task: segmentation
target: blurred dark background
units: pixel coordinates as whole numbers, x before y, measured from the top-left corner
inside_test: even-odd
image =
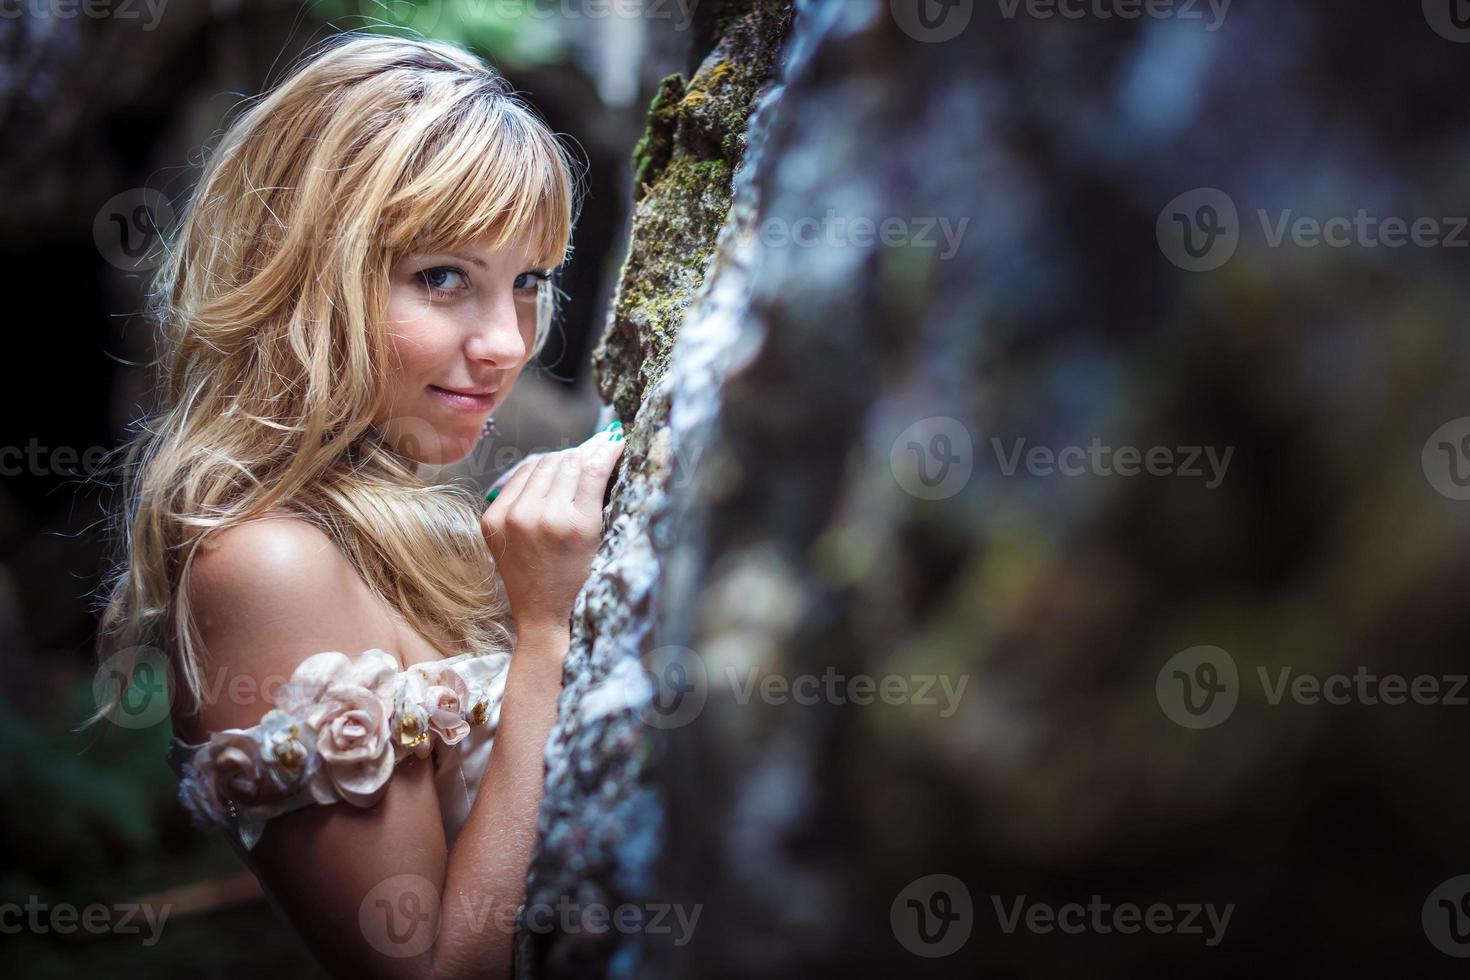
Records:
[[[1270,701],[1263,675],[1463,677],[1470,608],[1459,595],[1470,572],[1470,339],[1464,245],[1392,247],[1353,231],[1346,248],[1269,239],[1276,220],[1389,215],[1467,241],[1469,110],[1460,92],[1470,41],[1463,0],[1354,7],[1329,0],[1236,0],[1219,32],[1201,21],[1044,18],[1006,0],[960,0],[974,23],[954,44],[926,44],[914,24],[847,30],[836,0],[810,0],[804,49],[761,188],[761,214],[793,224],[834,210],[972,219],[956,262],[916,250],[767,248],[750,312],[777,340],[725,395],[721,423],[747,485],[713,504],[711,562],[776,541],[799,558],[811,616],[782,648],[787,672],[904,667],[972,676],[966,708],[945,725],[914,713],[711,709],[670,767],[671,880],[710,902],[697,955],[735,975],[1106,975],[1237,975],[1253,967],[1309,975],[1454,975],[1467,941],[1430,932],[1420,912],[1457,880],[1453,923],[1467,921],[1463,704]],[[690,69],[708,44],[671,1],[664,17],[587,16],[578,0],[414,3],[171,0],[159,16],[65,17],[28,0],[26,17],[0,17],[0,245],[12,327],[0,448],[29,453],[0,490],[0,902],[152,903],[172,906],[162,943],[136,935],[0,934],[0,976],[320,975],[301,947],[257,899],[222,840],[189,829],[162,756],[168,728],[69,730],[93,708],[91,648],[106,476],[78,464],[116,443],[148,398],[149,335],[139,285],[112,238],[149,191],[177,201],[226,115],[324,34],[382,22],[468,43],[487,55],[587,157],[587,197],[564,280],[565,315],[541,365],[497,417],[511,443],[530,449],[585,435],[598,406],[585,366],[605,314],[628,220],[632,151],[658,78]],[[1201,952],[1197,938],[1001,934],[990,899],[1021,896],[1056,905],[1097,893],[1121,900],[1238,903],[1229,947]],[[1000,472],[992,445],[1022,438],[1041,446],[1230,447],[1229,481]],[[925,872],[964,878],[981,927],[958,958],[920,960],[855,908],[884,910]],[[963,434],[976,475],[939,506],[885,464],[904,443],[947,455]],[[1240,704],[1196,726],[1170,678],[1209,679],[1184,653],[1226,650]],[[762,623],[740,582],[728,594],[727,624]],[[1190,253],[1220,221],[1240,238],[1224,252]],[[799,589],[774,577],[767,592],[789,602]]]
[[[0,975],[29,975],[234,975],[230,949],[244,944],[260,953],[250,972],[316,977],[319,971],[239,876],[239,864],[222,840],[190,830],[162,756],[170,726],[128,732],[106,724],[77,735],[70,730],[93,709],[93,594],[104,566],[103,517],[113,476],[98,465],[150,402],[151,323],[142,315],[144,274],[121,248],[118,221],[129,223],[138,204],[181,203],[197,175],[203,152],[242,101],[265,90],[310,46],[341,30],[410,32],[464,43],[494,64],[568,142],[584,164],[582,209],[561,281],[562,313],[538,365],[527,372],[497,416],[496,452],[472,455],[458,474],[488,486],[505,446],[521,452],[560,448],[589,434],[599,406],[587,368],[615,283],[631,206],[631,156],[660,77],[691,68],[691,24],[672,3],[664,16],[630,16],[609,5],[478,0],[412,3],[401,0],[169,0],[158,3],[5,3],[0,20],[0,275],[11,297],[1,446],[12,447],[0,485],[0,838],[0,901],[128,902],[179,887],[164,942],[138,958],[139,937],[21,933],[0,937]],[[135,247],[147,237],[130,228]]]

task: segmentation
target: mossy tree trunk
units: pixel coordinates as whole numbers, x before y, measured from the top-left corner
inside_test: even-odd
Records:
[[[603,395],[634,425],[609,541],[581,605],[530,900],[656,903],[699,915],[690,937],[552,932],[536,939],[531,976],[1241,976],[1264,963],[1306,975],[1446,975],[1454,962],[1434,947],[1432,891],[1470,868],[1461,825],[1467,793],[1455,756],[1464,709],[1452,703],[1306,702],[1270,694],[1284,676],[1436,678],[1445,697],[1463,671],[1469,531],[1461,467],[1443,469],[1465,432],[1470,372],[1461,253],[1447,249],[1307,247],[1271,241],[1256,215],[1463,215],[1465,103],[1448,86],[1464,51],[1419,10],[1300,0],[1231,7],[1227,21],[1007,16],[1008,4],[928,3],[923,21],[900,0],[802,0],[778,88],[763,97],[732,188],[691,185],[681,177],[733,166],[699,99],[709,79],[666,83],[641,155],[640,231],[600,360]],[[1201,273],[1171,233],[1178,194],[1216,187],[1239,205],[1234,256]],[[1206,648],[1228,655],[1234,714],[1193,729],[1174,720],[1175,654]],[[1034,929],[1031,907],[1091,903],[1169,908],[1201,931],[1102,928]],[[947,956],[925,941],[924,911],[953,924]],[[948,38],[932,18],[942,7],[969,20]],[[1203,905],[1232,916],[1213,944]],[[801,678],[818,679],[816,703],[797,698]],[[904,685],[900,704],[882,696],[884,678]]]

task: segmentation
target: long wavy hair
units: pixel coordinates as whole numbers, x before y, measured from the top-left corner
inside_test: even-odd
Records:
[[[454,45],[406,38],[346,34],[328,41],[231,123],[210,155],[152,283],[151,306],[160,330],[157,362],[159,399],[118,450],[119,498],[109,522],[118,557],[101,588],[97,656],[122,679],[83,728],[115,711],[143,654],[168,650],[175,700],[186,695],[189,714],[202,702],[203,656],[183,586],[204,537],[272,511],[304,518],[331,536],[369,586],[446,655],[509,650],[513,642],[508,603],[479,526],[483,501],[465,485],[427,483],[371,423],[388,399],[394,364],[386,317],[389,267],[405,253],[448,250],[482,240],[530,242],[537,264],[553,268],[565,259],[577,204],[574,160],[557,137],[488,65]],[[545,345],[554,313],[554,288],[542,283],[533,356]]]

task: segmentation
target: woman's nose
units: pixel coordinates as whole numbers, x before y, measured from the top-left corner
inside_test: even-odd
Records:
[[[476,318],[474,329],[467,342],[467,352],[472,358],[489,362],[499,369],[511,369],[518,365],[527,355],[527,346],[521,330],[520,315],[512,299],[496,303]]]

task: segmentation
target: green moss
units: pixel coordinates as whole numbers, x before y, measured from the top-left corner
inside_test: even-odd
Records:
[[[645,133],[636,146],[633,157],[635,202],[642,199],[646,187],[655,183],[672,155],[679,114],[679,104],[685,96],[685,81],[681,75],[675,74],[663,79],[649,109]]]
[[[594,368],[601,396],[616,405],[621,417],[635,418],[646,387],[663,374],[688,302],[699,288],[731,204],[733,175],[743,156],[748,118],[755,95],[773,71],[777,52],[790,24],[790,0],[722,0],[722,10],[734,12],[710,57],[688,82],[676,74],[664,79],[649,109],[646,131],[633,154],[635,213],[628,256],[621,274],[608,329],[594,356]]]

